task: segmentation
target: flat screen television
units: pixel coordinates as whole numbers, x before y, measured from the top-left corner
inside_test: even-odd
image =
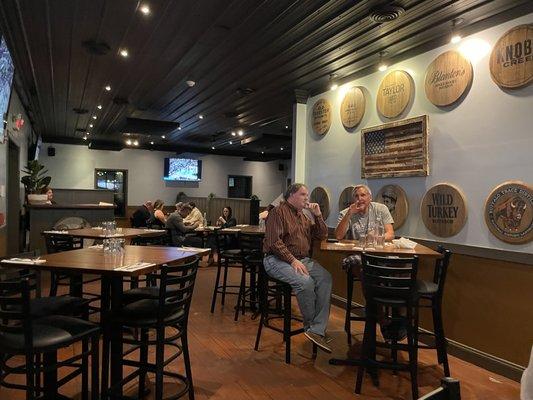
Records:
[[[13,76],[14,74],[14,66],[7,44],[2,36],[0,39],[0,115],[2,118],[0,128],[0,143],[3,143],[5,139],[5,132],[6,124],[11,92]]]
[[[164,180],[171,181],[200,181],[202,173],[202,160],[179,158],[165,158],[164,163]]]

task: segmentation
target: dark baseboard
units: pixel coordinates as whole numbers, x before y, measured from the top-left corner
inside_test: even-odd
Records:
[[[452,355],[470,363],[478,366],[487,370],[498,374],[515,381],[519,382],[524,371],[524,367],[481,351],[453,340],[448,339],[448,354]],[[332,304],[345,309],[346,299],[334,294],[332,296]],[[423,336],[419,338],[421,342],[426,344],[431,340],[427,337]],[[353,302],[353,306],[361,306],[360,304]],[[431,332],[424,329],[420,330],[424,332]]]

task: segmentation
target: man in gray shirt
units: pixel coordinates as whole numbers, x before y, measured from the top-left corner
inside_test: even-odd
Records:
[[[201,247],[202,243],[200,238],[195,236],[186,236],[187,233],[193,233],[198,226],[198,223],[191,225],[185,225],[183,220],[191,211],[190,205],[186,203],[180,207],[176,206],[176,211],[167,218],[166,224],[166,228],[170,230],[172,244],[175,246],[188,246]]]
[[[341,211],[339,217],[338,224],[335,230],[335,237],[339,240],[349,237],[356,240],[360,239],[361,235],[366,236],[370,227],[374,225],[379,217],[383,223],[385,230],[385,241],[390,241],[394,238],[393,219],[388,209],[385,205],[371,201],[372,197],[371,190],[365,185],[356,185],[352,192],[353,203],[347,208]]]

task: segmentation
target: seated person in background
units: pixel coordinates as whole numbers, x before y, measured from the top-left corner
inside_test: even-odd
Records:
[[[147,221],[151,218],[153,211],[153,206],[151,201],[146,201],[143,205],[138,208],[133,214],[131,218],[132,227],[134,228],[147,227]]]
[[[53,199],[53,192],[52,188],[48,187],[44,189],[43,193],[47,195],[47,204],[57,204]]]
[[[190,205],[191,210],[190,214],[184,220],[184,224],[187,225],[192,225],[199,224],[196,226],[202,226],[203,224],[203,216],[201,212],[196,206],[194,202],[189,202],[189,207]]]
[[[336,239],[341,240],[348,236],[355,240],[359,240],[361,235],[366,236],[370,226],[374,225],[379,217],[383,223],[385,230],[385,241],[390,241],[394,238],[393,219],[387,206],[372,201],[372,194],[370,188],[365,185],[356,185],[352,192],[353,203],[347,208],[341,211],[339,217],[337,226],[335,230],[335,235]]]
[[[232,210],[230,206],[226,206],[223,210],[222,215],[218,219],[216,223],[216,226],[221,226],[219,227],[224,228],[233,227],[237,225],[237,221],[236,220],[232,215]]]
[[[167,218],[166,224],[166,228],[169,229],[171,236],[171,241],[174,246],[186,246],[201,247],[202,243],[201,238],[194,236],[186,236],[187,233],[192,232],[199,226],[198,224],[186,226],[182,221],[191,213],[191,208],[189,204],[186,203],[178,209],[178,205],[176,205],[176,211]]]
[[[154,206],[154,212],[149,221],[148,220],[148,225],[149,227],[160,228],[164,228],[166,223],[166,217],[163,212],[164,202],[159,199],[155,201]]]

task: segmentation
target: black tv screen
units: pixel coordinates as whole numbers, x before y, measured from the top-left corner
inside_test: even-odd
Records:
[[[165,158],[164,163],[164,180],[173,181],[200,181],[202,173],[202,160],[179,158]]]
[[[2,118],[2,123],[0,126],[0,143],[4,143],[4,138],[8,111],[14,70],[13,62],[7,45],[3,37],[1,37],[0,40],[0,115]]]

